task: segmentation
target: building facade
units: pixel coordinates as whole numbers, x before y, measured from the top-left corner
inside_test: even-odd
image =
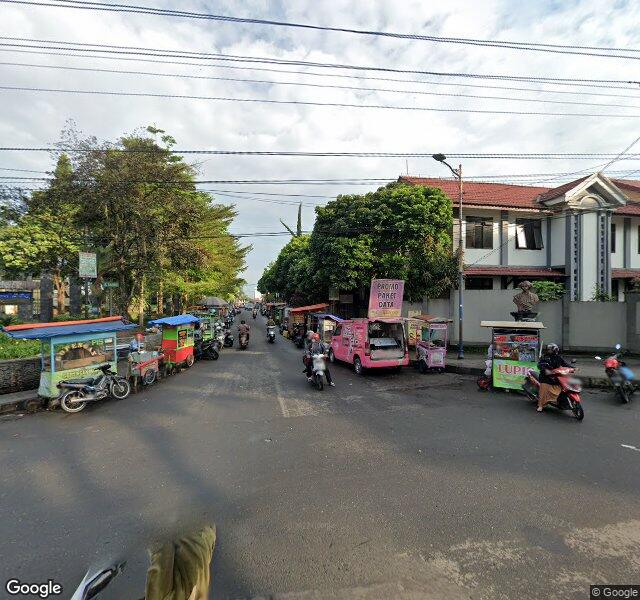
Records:
[[[610,179],[599,172],[553,188],[480,182],[463,182],[462,232],[466,289],[511,289],[524,279],[552,280],[564,283],[570,299],[576,301],[588,301],[607,295],[622,302],[634,279],[640,279],[640,181]],[[460,233],[457,221],[458,211],[458,182],[454,180],[401,176],[399,182],[440,188],[452,199],[456,220],[453,231],[454,248],[458,247]]]

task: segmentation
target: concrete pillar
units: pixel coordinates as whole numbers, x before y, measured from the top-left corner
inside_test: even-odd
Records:
[[[627,349],[635,353],[640,352],[640,292],[634,291],[630,291],[625,294],[627,336]]]
[[[53,318],[53,283],[50,275],[46,274],[43,274],[40,279],[40,322],[50,322]]]
[[[509,239],[508,225],[509,227],[508,211],[501,211],[500,216],[499,241],[500,249],[500,265],[509,265],[509,244],[505,242]]]
[[[82,311],[82,281],[76,278],[71,278],[69,286],[70,313],[73,315],[81,315]],[[62,303],[65,299],[58,299],[59,305],[59,310],[62,310]]]

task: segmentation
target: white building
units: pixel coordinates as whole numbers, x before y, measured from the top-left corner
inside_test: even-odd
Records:
[[[571,300],[592,301],[597,290],[610,294],[619,300],[623,300],[625,291],[633,279],[640,278],[640,181],[610,179],[599,172],[554,188],[465,181],[463,185],[463,228],[465,283],[466,289],[509,289],[523,280],[547,279],[565,283]],[[400,176],[399,182],[441,188],[452,200],[454,208],[454,248],[458,247],[458,184],[457,180]]]

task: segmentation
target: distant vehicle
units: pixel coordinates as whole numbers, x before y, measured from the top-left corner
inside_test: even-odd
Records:
[[[622,359],[621,344],[616,344],[615,348],[616,352],[607,358],[603,359],[599,356],[595,356],[596,360],[602,360],[608,378],[614,390],[619,396],[623,403],[628,403],[636,390],[636,387],[634,383],[635,377],[634,373],[626,365]]]
[[[365,318],[344,321],[338,324],[333,334],[329,356],[331,362],[338,360],[353,364],[355,372],[360,375],[367,369],[374,368],[394,368],[398,369],[409,364],[409,353],[402,320],[398,319],[372,320]]]

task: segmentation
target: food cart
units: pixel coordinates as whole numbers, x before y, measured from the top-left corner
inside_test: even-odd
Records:
[[[136,325],[129,323],[119,316],[95,319],[7,326],[2,330],[9,336],[20,339],[41,339],[41,371],[38,395],[45,398],[55,398],[60,394],[57,385],[62,380],[95,377],[101,374],[99,367],[109,364],[113,371],[117,371],[117,357],[116,342],[117,332],[135,329]]]
[[[162,343],[161,345],[164,356],[164,365],[165,371],[173,374],[182,366],[189,368],[194,364],[194,332],[195,324],[200,320],[196,317],[189,314],[184,314],[149,321],[149,325],[154,325],[161,326],[162,330]]]
[[[296,325],[301,326],[306,330],[312,329],[317,323],[313,318],[309,316],[311,313],[315,313],[326,310],[330,305],[323,303],[318,304],[292,308],[289,313],[289,321],[288,326],[290,334],[292,334],[293,330]]]
[[[491,328],[491,345],[489,349],[487,364],[487,371],[478,380],[478,384],[481,389],[487,389],[491,387],[507,389],[521,389],[528,371],[537,367],[542,345],[541,331],[545,328],[542,322],[481,321],[481,327]]]
[[[307,325],[321,335],[321,340],[327,344],[331,344],[333,333],[338,323],[341,323],[345,320],[333,314],[325,313],[310,313],[309,317],[310,323]]]
[[[408,346],[415,348],[415,355],[420,371],[424,373],[433,370],[444,371],[446,364],[446,355],[448,347],[448,329],[452,319],[424,314],[405,319],[407,332]]]

